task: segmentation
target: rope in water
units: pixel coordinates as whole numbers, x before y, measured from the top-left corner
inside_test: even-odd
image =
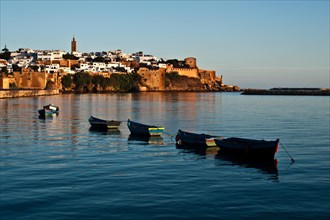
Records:
[[[172,141],[173,139],[174,138],[176,134],[172,135],[169,133],[164,131],[163,133],[169,136]]]
[[[286,152],[291,159],[291,162],[294,163],[295,161],[286,149],[280,141],[280,144]]]

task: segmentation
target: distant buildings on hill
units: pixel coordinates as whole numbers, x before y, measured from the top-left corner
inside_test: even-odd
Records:
[[[190,56],[184,60],[173,59],[169,60],[158,59],[152,55],[146,55],[141,51],[130,54],[125,53],[120,50],[96,52],[85,53],[77,51],[77,42],[74,36],[71,42],[71,54],[61,50],[34,50],[26,48],[20,48],[16,51],[9,51],[6,46],[0,53],[0,77],[5,78],[5,77],[12,78],[8,83],[15,84],[19,88],[44,88],[48,80],[56,81],[64,75],[77,73],[82,71],[90,73],[92,75],[102,75],[109,78],[112,73],[125,74],[138,73],[142,78],[141,86],[148,90],[165,90],[165,73],[176,73],[181,76],[185,76],[200,79],[203,84],[211,84],[215,82],[222,85],[222,77],[216,76],[215,70],[205,70],[198,68],[196,58]],[[8,87],[5,83],[1,83],[2,87]]]

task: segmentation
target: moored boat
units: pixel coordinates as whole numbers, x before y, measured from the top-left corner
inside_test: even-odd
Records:
[[[106,120],[94,117],[95,116],[90,116],[90,118],[88,120],[90,124],[93,129],[100,129],[104,130],[111,129],[118,129],[121,123],[121,121],[110,120]]]
[[[127,125],[132,135],[152,136],[160,136],[162,135],[164,131],[164,127],[157,126],[153,125],[149,125],[143,124],[136,122],[132,121],[129,119],[128,118]]]
[[[59,112],[59,107],[53,104],[51,104],[43,106],[43,108],[38,110],[38,114],[40,118],[45,118],[47,116],[53,116],[54,114],[58,114]]]
[[[176,138],[175,138],[177,146],[183,148],[197,148],[195,147],[203,148],[212,147],[216,146],[215,142],[213,141],[215,137],[216,138],[221,138],[221,137],[213,135],[205,134],[201,134],[184,131],[179,129],[176,135]]]
[[[274,159],[275,154],[278,150],[279,142],[279,138],[274,141],[258,140],[253,139],[230,137],[232,138],[226,138],[219,136],[204,134],[193,133],[179,130],[176,136],[176,144],[178,148],[189,148],[202,150],[208,148],[212,147],[216,147],[219,149],[219,153],[227,155],[232,155],[238,158],[265,160]]]
[[[224,139],[215,138],[214,141],[219,148],[221,152],[222,153],[227,154],[231,154],[239,156],[246,158],[255,159],[267,160],[274,159],[275,154],[278,150],[279,144],[279,139],[273,140],[275,141],[257,140],[253,139],[241,138],[232,137],[230,138],[222,138]]]

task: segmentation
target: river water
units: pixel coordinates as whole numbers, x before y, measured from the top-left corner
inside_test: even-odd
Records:
[[[202,219],[327,219],[330,215],[330,134],[329,97],[291,96],[245,96],[238,93],[121,93],[117,94],[70,94],[28,98],[0,99],[0,220],[11,219]],[[195,132],[215,134],[227,137],[241,137],[271,140],[279,138],[282,145],[276,154],[277,166],[268,167],[258,164],[245,163],[217,156],[217,152],[213,150],[201,153],[176,148],[173,137],[178,129]],[[144,123],[164,126],[166,131],[162,138],[143,140],[131,139],[126,124],[127,118]],[[123,121],[118,132],[98,132],[90,130],[88,119],[92,115],[96,117]],[[37,110],[50,102],[58,105],[60,109],[59,115],[44,120],[37,117]],[[290,156],[296,161],[292,165]]]

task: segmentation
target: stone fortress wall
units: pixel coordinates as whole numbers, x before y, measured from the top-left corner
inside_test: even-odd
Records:
[[[142,77],[143,86],[145,86],[149,89],[148,90],[160,91],[164,91],[165,89],[165,69],[161,68],[156,70],[151,70],[147,68],[143,67],[139,69],[137,73]]]
[[[165,73],[177,72],[181,76],[185,76],[190,78],[199,79],[201,83],[207,85],[208,89],[213,87],[216,91],[215,87],[219,87],[222,83],[222,76],[218,77],[216,76],[216,72],[213,70],[207,70],[199,69],[197,65],[197,60],[193,57],[188,57],[184,59],[185,63],[190,68],[176,68],[171,65],[166,65],[166,69],[160,68],[157,70],[151,70],[147,68],[140,68],[137,73],[143,78],[143,83],[146,88],[143,91],[151,90],[162,91],[165,89]]]
[[[32,69],[26,68],[22,68],[22,72],[14,72],[14,76],[16,87],[22,89],[45,89],[47,84],[48,80],[53,82],[54,84],[58,85],[58,74],[56,73],[35,72]]]

